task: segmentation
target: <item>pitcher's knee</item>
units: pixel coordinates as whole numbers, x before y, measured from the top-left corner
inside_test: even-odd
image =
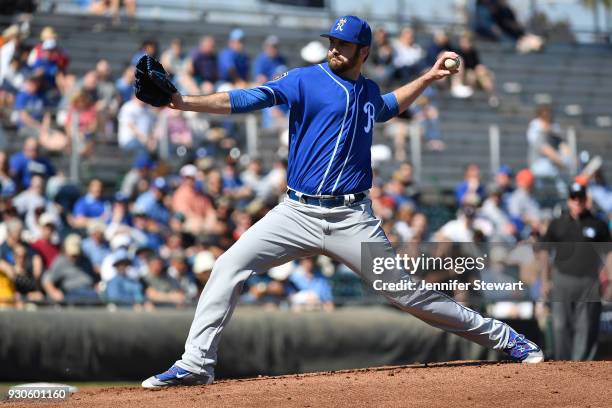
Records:
[[[217,259],[213,267],[212,271],[212,275],[216,275],[221,274],[225,276],[232,275],[236,275],[242,272],[248,276],[252,272],[252,268],[248,264],[244,262],[238,257],[232,256],[230,253],[226,252]]]

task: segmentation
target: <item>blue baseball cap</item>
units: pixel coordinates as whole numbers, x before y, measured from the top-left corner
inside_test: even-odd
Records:
[[[165,193],[169,191],[169,187],[167,182],[166,181],[163,177],[156,177],[153,183],[153,187],[158,190]]]
[[[372,33],[369,24],[364,20],[355,16],[348,15],[338,18],[331,27],[329,33],[320,34],[323,37],[331,37],[340,39],[349,42],[364,46],[371,46]]]
[[[503,174],[508,176],[512,176],[513,174],[512,168],[509,166],[504,164],[503,166],[502,164],[498,170],[498,174]]]

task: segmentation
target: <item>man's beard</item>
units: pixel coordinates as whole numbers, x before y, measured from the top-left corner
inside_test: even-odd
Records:
[[[345,62],[341,62],[337,58],[336,62],[332,62],[333,55],[328,52],[327,58],[328,64],[330,68],[335,74],[340,75],[352,69],[358,64],[359,60],[358,58],[360,49],[358,47],[353,56]]]

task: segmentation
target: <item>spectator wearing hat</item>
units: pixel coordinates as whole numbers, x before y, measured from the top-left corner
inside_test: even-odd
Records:
[[[508,212],[520,235],[527,233],[538,231],[540,223],[542,217],[540,207],[538,203],[532,195],[535,179],[532,172],[528,169],[523,169],[516,174],[516,190],[510,196],[508,202]]]
[[[148,261],[147,275],[142,278],[145,285],[145,295],[148,300],[156,304],[167,304],[182,305],[185,301],[185,295],[182,291],[178,282],[167,274],[167,270],[164,260],[157,255],[152,255]]]
[[[612,254],[608,248],[583,243],[611,242],[610,231],[606,223],[596,218],[592,213],[586,187],[578,183],[574,183],[570,186],[567,202],[567,210],[552,221],[542,239],[544,243],[539,255],[544,264],[542,271],[542,292],[545,299],[551,300],[555,360],[592,360],[596,357],[602,305],[601,301],[600,272],[604,272],[608,280],[612,282]],[[603,297],[608,301],[612,300],[612,285],[608,285]]]
[[[44,269],[49,269],[55,259],[61,252],[61,246],[58,244],[59,238],[56,232],[57,227],[55,214],[47,213],[43,213],[39,218],[39,224],[41,227],[41,236],[30,245],[42,258]]]
[[[293,284],[289,282],[289,278],[293,269],[293,263],[291,262],[270,269],[266,274],[253,274],[247,280],[240,299],[241,303],[262,305],[275,307],[282,303],[286,303],[289,296],[295,293],[296,290]]]
[[[127,250],[123,249],[119,249],[112,254],[113,260],[113,266],[117,273],[106,285],[105,294],[107,302],[115,303],[119,305],[138,305],[144,303],[145,298],[142,284],[138,280],[127,277],[127,271],[132,264],[132,260]]]
[[[170,188],[164,177],[156,177],[153,182],[150,189],[138,197],[135,203],[135,207],[146,214],[155,221],[163,225],[168,225],[170,218],[170,212],[165,203],[168,192],[169,194]]]
[[[196,254],[193,260],[193,265],[192,269],[195,276],[198,282],[200,289],[203,289],[207,282],[210,277],[216,258],[212,251],[207,250],[203,250]]]
[[[214,229],[216,226],[216,217],[214,209],[209,198],[196,189],[196,178],[198,171],[194,165],[189,164],[182,167],[180,171],[181,183],[173,195],[172,200],[172,210],[183,214],[186,218],[185,225],[186,229],[192,232],[202,232],[207,229]]]
[[[28,65],[33,66],[41,59],[42,59],[45,52],[44,48],[45,42],[47,45],[47,50],[51,50],[47,58],[55,64],[60,72],[66,72],[70,59],[67,53],[58,44],[58,37],[56,31],[50,26],[46,26],[41,30],[40,37],[40,42],[32,49],[28,58]]]
[[[497,191],[501,193],[502,208],[507,211],[508,203],[510,196],[514,190],[513,183],[513,172],[511,167],[507,165],[501,165],[495,175],[493,182],[493,188]]]
[[[148,152],[140,152],[135,157],[131,168],[127,174],[125,175],[121,184],[120,192],[125,199],[130,199],[136,195],[138,189],[138,185],[144,180],[148,180],[151,172],[154,168],[156,163]]]
[[[216,84],[219,80],[219,74],[218,59],[215,40],[213,36],[208,35],[201,38],[197,48],[191,52],[189,59],[185,64],[178,81],[187,93],[196,93],[209,94],[214,92]]]
[[[56,40],[51,39],[43,41],[40,55],[33,64],[29,64],[34,75],[42,79],[41,88],[52,101],[59,101],[59,92],[57,80],[60,73],[56,61],[51,58],[51,56],[57,46]]]
[[[75,228],[86,228],[90,221],[102,220],[106,217],[110,216],[110,206],[108,202],[102,198],[103,185],[100,179],[94,179],[90,181],[88,188],[88,193],[76,202],[72,212],[72,223]]]
[[[19,189],[24,189],[30,186],[31,179],[34,174],[41,175],[46,178],[55,175],[55,169],[47,158],[41,155],[39,151],[39,144],[36,138],[28,138],[25,141],[21,152],[17,152],[10,157],[10,173],[15,179]]]
[[[75,234],[70,234],[65,238],[63,249],[63,253],[56,258],[48,271],[43,274],[42,281],[44,290],[50,298],[55,301],[91,301],[99,299],[95,288],[96,279],[90,261],[82,254],[81,247],[81,238]]]
[[[130,251],[135,244],[134,240],[130,234],[123,231],[121,231],[116,233],[107,235],[107,237],[112,237],[110,240],[110,250],[103,259],[100,268],[100,275],[103,282],[108,282],[118,273],[113,265],[114,260],[113,253],[122,250]],[[132,279],[139,279],[143,276],[141,272],[142,272],[138,265],[133,265],[128,268],[126,275]]]
[[[279,53],[279,44],[280,42],[277,36],[271,35],[265,39],[263,46],[263,51],[256,57],[254,64],[254,79],[257,84],[262,84],[268,81],[272,80],[277,71],[278,67],[285,66],[287,65],[286,58]]]
[[[229,36],[228,46],[219,53],[218,68],[220,80],[231,83],[238,87],[242,87],[248,80],[249,76],[250,66],[249,58],[244,51],[244,32],[240,29],[233,29]]]
[[[88,236],[83,241],[82,246],[83,252],[91,262],[94,270],[97,274],[101,274],[101,268],[103,260],[111,253],[109,246],[104,236],[106,225],[100,220],[90,222],[87,228]]]

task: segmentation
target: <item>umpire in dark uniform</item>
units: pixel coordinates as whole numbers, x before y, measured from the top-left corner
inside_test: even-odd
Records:
[[[596,356],[600,317],[602,308],[599,275],[609,262],[604,262],[610,256],[609,252],[610,232],[606,223],[596,218],[589,209],[586,186],[575,183],[570,186],[567,209],[562,215],[551,222],[543,239],[543,248],[547,249],[545,256],[546,261],[552,257],[552,265],[547,264],[542,282],[544,292],[551,301],[554,343],[554,359],[559,360],[592,360]]]

